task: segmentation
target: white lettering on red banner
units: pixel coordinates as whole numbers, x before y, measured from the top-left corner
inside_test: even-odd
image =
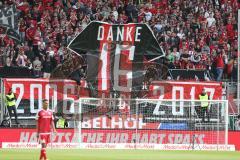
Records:
[[[84,148],[91,149],[95,148],[128,149],[136,149],[134,148],[143,149],[153,149],[176,150],[185,150],[190,149],[192,141],[195,140],[195,149],[208,150],[233,150],[235,149],[234,145],[240,146],[239,141],[235,140],[228,143],[231,145],[227,145],[222,141],[217,141],[212,135],[218,133],[211,133],[207,131],[180,131],[176,132],[160,130],[152,130],[151,132],[147,132],[147,130],[139,130],[137,133],[133,130],[98,130],[82,129],[82,133],[81,136],[74,134],[75,133],[73,129],[69,129],[67,130],[58,130],[58,132],[55,136],[53,133],[49,147],[52,145],[53,148]],[[34,129],[1,129],[0,142],[0,148],[20,148],[39,148],[40,146],[37,142],[37,135]],[[230,137],[238,137],[237,132],[230,133]],[[81,144],[79,139],[81,137]]]
[[[87,87],[86,82],[81,83],[81,88],[79,92],[80,93],[76,93],[76,86],[74,81],[66,80],[57,80],[35,79],[4,79],[5,92],[10,88],[13,88],[13,91],[16,93],[17,99],[16,103],[17,107],[21,104],[23,100],[28,100],[24,104],[29,103],[29,111],[31,114],[35,114],[41,105],[43,98],[50,99],[54,110],[57,105],[58,101],[63,101],[63,109],[64,113],[73,113],[73,105],[75,104],[71,103],[79,97],[89,97],[89,92]],[[222,88],[220,83],[207,82],[203,83],[191,82],[177,82],[165,81],[161,82],[157,81],[152,83],[152,85],[145,98],[158,99],[181,99],[190,100],[197,99],[203,88],[205,88],[211,99],[217,100],[221,99],[222,93]],[[183,102],[180,102],[180,108],[178,111],[176,108],[176,102],[173,101],[171,107],[172,107],[171,111],[173,115],[183,115]],[[160,100],[153,111],[153,115],[164,115],[166,111],[160,111],[159,108],[162,102]],[[26,106],[25,109],[19,109],[23,107],[18,107],[18,113],[26,114]],[[126,97],[126,95],[120,95],[120,97]],[[70,102],[70,108],[68,105]]]

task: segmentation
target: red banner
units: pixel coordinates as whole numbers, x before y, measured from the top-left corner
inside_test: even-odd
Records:
[[[82,142],[85,143],[103,143],[101,144],[108,143],[132,143],[155,144],[190,144],[194,139],[196,144],[222,144],[225,142],[220,137],[220,141],[215,141],[218,139],[214,138],[217,135],[221,136],[222,132],[218,133],[213,131],[180,131],[174,130],[176,131],[156,130],[140,130],[137,132],[134,130],[116,130],[86,129],[82,129]],[[35,129],[1,129],[0,140],[0,145],[5,142],[28,143],[33,143],[37,141]],[[53,136],[53,142],[58,143],[73,143],[76,141],[76,137],[74,137],[74,129],[65,129],[63,130],[58,130],[57,135]],[[240,132],[228,132],[228,144],[236,146],[236,150],[240,150],[240,143],[239,139],[240,135]]]
[[[201,94],[202,89],[205,88],[205,89],[209,96],[211,100],[220,100],[222,96],[222,88],[221,83],[211,82],[190,82],[166,81],[154,81],[150,87],[150,92],[148,93],[148,97],[154,98],[165,99],[183,99],[188,100],[199,99],[198,95]]]
[[[76,82],[71,80],[58,80],[38,79],[4,79],[5,91],[6,92],[8,92],[9,88],[12,88],[15,94],[22,99],[30,99],[28,100],[35,99],[39,99],[44,98],[49,99],[53,98],[57,100],[60,100],[70,98],[76,98],[76,95],[86,96],[89,97],[88,94],[86,83],[82,81],[79,94],[77,94],[77,91]]]
[[[37,79],[4,79],[5,92],[8,92],[9,88],[12,88],[13,92],[15,93],[17,98],[16,103],[17,108],[18,106],[18,113],[20,116],[29,117],[35,116],[38,110],[41,105],[43,99],[45,98],[50,100],[50,105],[51,109],[56,109],[56,107],[62,108],[67,111],[74,107],[72,102],[80,97],[89,97],[89,89],[86,82],[82,81],[81,85],[80,90],[77,89],[75,81],[67,80],[59,80]],[[154,81],[151,86],[149,90],[142,91],[143,98],[162,99],[181,99],[192,100],[197,99],[203,88],[205,88],[211,99],[221,99],[222,93],[222,88],[220,83],[208,82],[203,83],[197,82],[184,82],[158,81]],[[119,95],[122,97],[131,98],[125,96],[132,95],[128,93],[124,93],[124,95]],[[158,111],[157,106],[151,106],[155,108],[154,111]],[[175,110],[174,105],[168,109],[173,108],[171,112]],[[71,105],[69,108],[69,103]],[[104,97],[104,94],[101,95]]]
[[[48,99],[53,97],[57,99],[63,99],[67,97],[74,98],[74,95],[80,95],[80,97],[89,97],[87,86],[85,81],[82,81],[79,94],[76,94],[76,82],[69,80],[59,80],[37,79],[4,79],[5,89],[6,93],[11,87],[15,91],[16,95],[17,95],[23,99],[29,99],[33,98],[35,99],[42,98],[46,98]],[[175,99],[173,98],[182,99],[198,99],[198,96],[201,92],[204,87],[209,94],[211,99],[218,100],[216,99],[221,99],[222,93],[222,88],[221,83],[211,82],[207,83],[207,82],[201,83],[203,82],[188,82],[166,81],[156,81],[151,84],[149,92],[147,90],[147,98],[156,98],[158,99],[160,95],[162,99]]]

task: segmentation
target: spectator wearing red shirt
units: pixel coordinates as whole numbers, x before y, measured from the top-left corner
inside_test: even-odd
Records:
[[[224,65],[225,56],[226,56],[224,51],[222,50],[223,51],[219,51],[218,50],[217,55],[214,59],[214,62],[216,66],[216,78],[215,76],[216,81],[221,81],[223,73],[223,71],[225,64]]]
[[[20,36],[22,41],[25,41],[25,32],[27,28],[26,25],[26,21],[22,18],[20,18],[19,21],[18,25],[19,29],[19,34]]]
[[[229,21],[228,19],[228,24],[226,25],[226,29],[228,38],[230,41],[234,41],[235,36],[235,32],[233,26],[230,19]]]
[[[37,29],[32,23],[31,25],[28,29],[27,27],[26,34],[26,39],[29,43],[29,45],[32,45],[35,33]]]
[[[20,11],[20,17],[19,28],[21,37],[23,37],[24,43],[27,42],[32,48],[32,44],[38,44],[39,55],[34,55],[33,59],[37,56],[41,59],[42,55],[46,55],[45,51],[52,42],[57,45],[56,49],[61,47],[75,37],[77,33],[86,27],[90,21],[95,20],[108,22],[114,24],[122,24],[134,22],[143,23],[147,23],[150,27],[154,29],[154,34],[165,52],[169,49],[177,48],[177,51],[188,49],[187,50],[201,54],[206,48],[210,48],[210,55],[208,50],[206,59],[212,59],[211,63],[215,62],[213,60],[214,48],[217,49],[220,43],[227,52],[226,46],[232,48],[228,53],[229,58],[237,48],[237,34],[236,29],[237,24],[236,15],[238,7],[237,0],[218,0],[219,4],[215,1],[197,2],[189,0],[182,1],[178,0],[172,1],[162,0],[158,2],[154,1],[150,1],[147,3],[142,3],[137,5],[128,1],[114,0],[106,1],[100,0],[96,1],[92,0],[37,0],[33,1],[19,0],[15,1],[4,1],[5,6],[15,3]],[[185,68],[193,68],[191,64],[182,63],[176,58],[174,63],[176,68],[181,66]],[[10,47],[12,47],[11,37],[6,37],[2,43],[6,43]],[[34,32],[40,27],[40,37],[41,41],[39,41],[39,34]],[[200,63],[203,63],[199,66],[207,67],[207,64],[201,60]],[[194,67],[197,68],[199,64],[194,61]]]
[[[191,55],[190,56],[189,51],[186,49],[183,49],[183,50],[180,57],[180,65],[181,69],[187,69],[188,65],[190,61],[189,62]]]

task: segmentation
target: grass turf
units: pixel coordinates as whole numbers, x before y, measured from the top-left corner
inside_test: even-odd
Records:
[[[240,160],[240,152],[235,152],[199,151],[172,151],[150,150],[83,150],[85,149],[79,150],[69,150],[71,149],[63,150],[55,150],[47,149],[47,153],[49,160]],[[8,149],[0,149],[0,160],[38,160],[40,150],[35,149]]]

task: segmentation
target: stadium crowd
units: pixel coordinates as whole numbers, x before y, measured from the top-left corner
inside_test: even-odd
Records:
[[[28,67],[34,76],[48,78],[55,67],[59,64],[63,63],[70,51],[66,49],[67,44],[79,33],[86,27],[89,22],[94,20],[107,22],[114,24],[122,24],[134,22],[143,23],[147,23],[153,30],[156,37],[166,54],[164,63],[171,69],[192,69],[209,70],[214,76],[215,80],[220,81],[224,78],[232,80],[236,79],[237,73],[237,11],[239,7],[239,1],[235,0],[164,0],[157,1],[151,0],[146,2],[122,0],[21,0],[3,0],[0,3],[1,8],[15,3],[20,12],[19,17],[19,33],[24,45],[14,45],[10,39],[1,39],[0,56],[0,66],[11,66]]]

